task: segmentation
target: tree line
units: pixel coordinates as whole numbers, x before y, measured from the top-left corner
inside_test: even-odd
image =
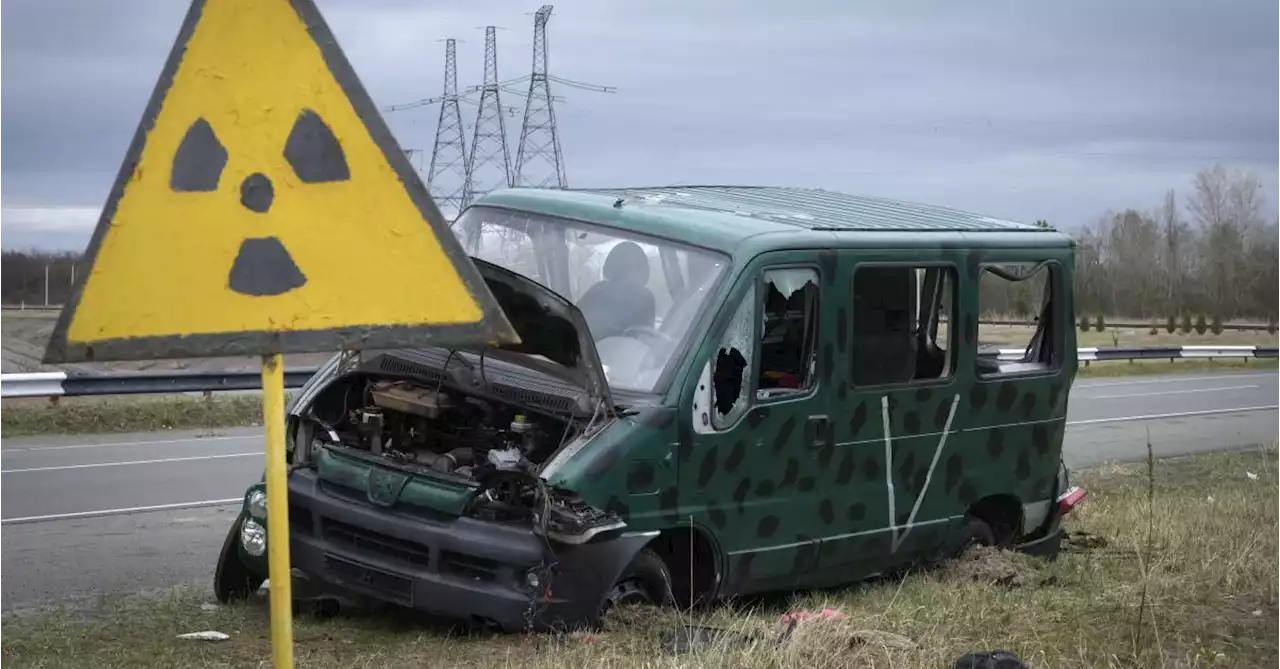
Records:
[[[1268,219],[1261,182],[1254,174],[1214,166],[1198,172],[1185,196],[1169,189],[1160,204],[1147,211],[1135,209],[1112,212],[1075,234],[1079,243],[1075,281],[1076,312],[1080,315],[1103,315],[1163,323],[1207,317],[1211,321],[1243,320],[1261,323],[1274,322],[1280,297],[1280,220]]]
[[[1110,213],[1072,233],[1078,243],[1075,280],[1076,320],[1101,317],[1149,321],[1153,323],[1242,320],[1263,323],[1275,322],[1280,301],[1280,221],[1267,219],[1262,184],[1254,174],[1214,165],[1198,172],[1185,196],[1169,189],[1162,202],[1148,210],[1130,208]],[[68,298],[75,272],[88,270],[80,254],[31,251],[4,251],[0,265],[0,290],[4,304],[44,304],[47,267],[50,304],[63,304]],[[982,282],[983,316],[1033,318],[1042,293],[1041,282]],[[1035,224],[1049,227],[1043,219]]]

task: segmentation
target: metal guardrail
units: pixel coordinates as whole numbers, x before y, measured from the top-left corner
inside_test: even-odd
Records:
[[[0,397],[42,397],[176,393],[261,390],[260,372],[174,372],[118,372],[95,374],[69,374],[62,372],[0,374]],[[1278,358],[1278,349],[1274,347],[1242,346],[1176,346],[1172,347],[1081,347],[1077,352],[1079,361],[1084,362],[1163,359]],[[313,367],[285,370],[285,387],[300,388],[318,369]],[[1023,357],[1024,349],[999,349],[995,354],[1001,361],[1016,361]]]
[[[261,390],[260,372],[192,372],[174,371],[140,373],[116,372],[97,374],[68,374],[64,372],[0,374],[0,397],[40,397],[178,393]],[[300,388],[315,372],[317,368],[299,368],[285,370],[284,381],[287,388]]]

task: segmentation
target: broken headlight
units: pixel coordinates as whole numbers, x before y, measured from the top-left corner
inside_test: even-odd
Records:
[[[262,520],[266,519],[267,497],[265,491],[258,487],[254,487],[247,493],[245,506],[250,516],[255,519]]]
[[[242,525],[240,535],[240,540],[243,548],[251,557],[261,557],[266,551],[266,528],[251,518],[245,520]]]

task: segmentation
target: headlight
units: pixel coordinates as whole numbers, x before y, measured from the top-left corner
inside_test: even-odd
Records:
[[[266,552],[266,529],[253,519],[246,519],[242,525],[240,536],[242,546],[249,555],[255,557],[260,557]]]
[[[266,513],[267,497],[265,491],[259,488],[255,488],[247,494],[247,510],[252,517],[258,519],[266,519]]]

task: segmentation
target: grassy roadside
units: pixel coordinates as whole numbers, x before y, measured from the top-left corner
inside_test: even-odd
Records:
[[[681,623],[677,614],[642,610],[623,611],[600,632],[562,637],[471,633],[417,618],[344,614],[329,621],[300,616],[295,623],[297,665],[313,667],[699,666],[722,667],[947,667],[965,651],[1001,649],[1014,652],[1033,667],[1214,667],[1275,666],[1277,659],[1277,486],[1275,446],[1257,451],[1206,455],[1156,462],[1153,505],[1148,505],[1146,464],[1107,467],[1076,473],[1092,496],[1068,523],[1074,538],[1058,561],[1050,563],[1008,553],[981,553],[942,569],[840,591],[807,594],[752,610],[722,608],[698,616],[694,622],[725,627],[752,638],[679,656],[662,652],[661,637]],[[4,623],[3,658],[13,667],[182,667],[269,666],[270,649],[265,598],[234,607],[201,608],[208,594],[183,589],[161,598],[110,601],[95,610],[10,619]],[[780,615],[789,610],[818,610],[826,606],[846,613],[849,621],[805,623],[786,643],[778,644]],[[177,633],[219,629],[232,637],[221,644],[178,640]]]
[[[5,437],[17,437],[44,434],[65,434],[143,432],[172,429],[207,429],[259,425],[262,421],[262,403],[259,395],[226,395],[207,398],[185,396],[151,397],[146,396],[63,398],[55,406],[44,400],[15,403],[6,402],[0,414],[0,432]]]
[[[1086,367],[1082,361],[1078,369],[1080,378],[1098,378],[1134,376],[1146,376],[1211,372],[1272,371],[1280,369],[1280,362],[1276,359],[1176,359],[1172,362],[1166,360],[1153,360],[1092,362]]]

